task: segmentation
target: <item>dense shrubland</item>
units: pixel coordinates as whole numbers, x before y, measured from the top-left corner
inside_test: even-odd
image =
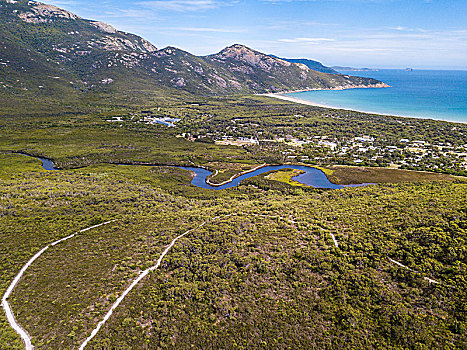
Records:
[[[219,135],[271,138],[322,136],[350,139],[363,134],[376,138],[379,147],[408,138],[459,146],[467,143],[465,126],[443,122],[387,117],[289,104],[257,96],[241,96],[218,99],[175,95],[165,91],[141,91],[137,93],[108,95],[100,93],[91,98],[71,100],[0,98],[0,199],[0,295],[4,292],[20,269],[42,246],[93,224],[116,218],[115,223],[87,232],[53,248],[33,264],[10,298],[19,322],[27,330],[38,348],[76,348],[106,312],[111,303],[140,271],[154,263],[171,238],[216,216],[221,216],[177,242],[159,269],[143,280],[118,309],[88,348],[323,348],[446,349],[466,347],[466,185],[463,179],[378,168],[323,168],[331,179],[342,183],[371,182],[406,182],[332,191],[294,186],[285,172],[269,180],[265,175],[248,179],[236,188],[220,191],[203,190],[190,185],[191,173],[173,167],[122,165],[117,163],[177,165],[200,165],[219,170],[218,182],[257,164],[286,162],[290,145],[274,141],[244,147],[222,146],[212,143]],[[21,348],[20,340],[0,315],[0,348]],[[48,172],[41,169],[40,161],[10,152],[23,152],[48,157],[65,170]],[[174,128],[142,123],[147,114],[182,119]],[[329,151],[304,148],[304,152],[323,157]],[[345,159],[333,158],[322,165],[345,163]],[[390,156],[382,162],[370,166],[383,166],[397,158]],[[409,270],[392,263],[389,258],[408,266]],[[234,119],[242,126],[233,131]],[[339,248],[334,246],[331,234],[335,235]],[[424,277],[440,282],[432,285]],[[106,121],[121,116],[118,122]]]
[[[38,348],[74,348],[88,335],[113,301],[138,272],[154,263],[167,243],[176,235],[216,216],[221,216],[180,240],[163,261],[162,265],[129,294],[88,348],[334,348],[387,348],[398,349],[465,348],[466,234],[466,185],[458,182],[438,182],[380,185],[331,191],[297,187],[260,177],[248,179],[242,186],[224,191],[207,191],[189,186],[190,174],[175,168],[102,165],[67,171],[44,172],[36,160],[18,155],[1,155],[0,171],[1,191],[2,271],[1,290],[5,290],[21,266],[43,245],[92,224],[112,218],[119,219],[112,224],[80,235],[48,252],[33,265],[12,295],[12,304],[19,321],[31,335]],[[3,347],[14,348],[21,345],[2,317],[0,341]],[[388,257],[400,262],[414,271],[402,268],[390,262]],[[429,277],[441,283],[431,285],[423,277]],[[335,235],[340,248],[334,246],[330,233]]]
[[[284,196],[274,191],[265,194],[267,201],[252,201],[237,210],[239,214],[209,225],[183,240],[166,259],[163,268],[130,297],[93,343],[96,348],[112,344],[119,348],[138,347],[163,348],[350,348],[462,348],[465,344],[464,330],[465,322],[463,299],[465,295],[465,185],[442,184],[383,186]],[[389,256],[421,272],[414,273],[390,263]],[[339,250],[333,246],[329,232],[334,232],[340,245]],[[448,259],[439,257],[442,250],[453,250]],[[429,276],[441,282],[437,285],[428,283],[423,276]],[[432,230],[432,235],[421,238],[418,232]]]

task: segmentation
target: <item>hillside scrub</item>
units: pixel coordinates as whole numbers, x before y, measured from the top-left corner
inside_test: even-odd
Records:
[[[89,231],[53,248],[29,270],[12,295],[11,301],[19,322],[30,333],[37,348],[77,348],[117,297],[138,272],[154,263],[164,246],[178,233],[197,226],[203,221],[218,215],[220,219],[192,232],[177,243],[163,261],[159,269],[148,276],[127,296],[88,347],[143,348],[177,348],[213,346],[223,348],[314,348],[465,348],[465,275],[466,185],[458,182],[438,182],[379,185],[330,191],[296,187],[261,177],[248,179],[242,186],[223,191],[207,191],[191,187],[184,171],[169,171],[159,168],[102,165],[68,171],[48,172],[41,169],[39,161],[23,156],[1,155],[0,177],[2,193],[2,271],[3,291],[21,266],[42,246],[88,225],[112,218],[119,219],[108,226]],[[20,348],[20,343],[2,318],[0,341],[8,348]],[[404,269],[390,262],[388,257],[401,262],[419,273]],[[176,192],[162,185],[163,181],[179,184]],[[429,284],[423,276],[440,281],[439,285]],[[334,246],[330,233],[338,240],[339,248]]]

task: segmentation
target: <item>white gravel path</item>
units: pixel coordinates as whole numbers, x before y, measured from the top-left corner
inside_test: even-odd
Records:
[[[14,316],[13,310],[8,302],[8,299],[16,286],[19,282],[27,269],[31,266],[34,261],[39,257],[50,247],[60,243],[73,237],[79,233],[84,232],[97,227],[108,224],[116,220],[112,220],[106,222],[83,229],[78,232],[56,241],[48,245],[43,248],[37,253],[23,266],[6,291],[2,298],[2,306],[5,312],[8,321],[13,329],[19,334],[25,345],[26,350],[30,350],[34,349],[30,337],[27,333],[17,322]]]
[[[338,243],[336,239],[334,234],[332,233],[330,233],[330,235],[333,241],[336,248],[340,247],[338,245]]]
[[[118,307],[123,300],[139,282],[151,272],[157,269],[160,265],[162,261],[165,256],[179,239],[183,237],[191,232],[204,226],[208,222],[204,221],[203,223],[198,226],[187,231],[173,239],[160,256],[155,265],[141,272],[138,276],[122,294],[115,302],[107,313],[101,321],[97,324],[96,328],[92,331],[90,336],[86,338],[79,348],[79,350],[83,350],[87,345],[96,335],[102,327],[112,315],[114,310]],[[220,218],[221,216],[217,216],[208,221],[214,221]],[[221,217],[224,218],[231,216],[233,214],[229,214]]]
[[[420,273],[417,271],[412,269],[393,259],[388,257],[389,261],[401,267],[413,272]],[[430,283],[439,284],[441,283],[437,281],[429,278],[430,277],[422,277]]]

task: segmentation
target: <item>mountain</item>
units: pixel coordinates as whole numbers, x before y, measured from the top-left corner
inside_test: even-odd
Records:
[[[280,59],[293,63],[298,63],[306,65],[309,68],[316,71],[326,73],[335,74],[339,74],[337,71],[330,67],[328,67],[324,65],[320,62],[308,59],[302,58],[298,59],[282,58]],[[279,57],[272,55],[271,56],[279,58]]]
[[[261,53],[239,44],[235,44],[214,55],[207,56],[206,59],[211,63],[228,70],[230,73],[235,74],[235,78],[244,86],[248,86],[251,92],[271,92],[308,89],[344,88],[361,87],[381,87],[385,84],[373,79],[363,78],[344,75],[337,75],[324,73],[313,70],[301,63],[292,63],[279,58]]]
[[[152,44],[135,35],[118,31],[111,26],[103,23],[83,19],[78,16],[54,6],[31,1],[0,0],[0,49],[2,70],[0,74],[0,79],[6,87],[14,92],[33,90],[46,94],[66,91],[87,90],[108,85],[118,78],[129,78],[128,72],[123,71],[132,67],[138,59],[157,50]],[[136,71],[133,77],[138,81]]]
[[[0,89],[14,94],[37,93],[44,95],[52,95],[91,91],[123,91],[163,89],[176,89],[191,93],[208,95],[273,92],[317,88],[381,87],[386,86],[377,80],[343,75],[322,73],[311,69],[305,64],[292,62],[255,51],[242,45],[233,45],[213,55],[200,57],[173,47],[159,49],[141,37],[120,31],[105,23],[84,19],[63,9],[33,1],[19,0],[0,0]]]

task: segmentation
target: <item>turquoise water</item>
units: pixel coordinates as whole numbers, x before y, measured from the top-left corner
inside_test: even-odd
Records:
[[[399,70],[381,70],[368,72],[340,72],[344,74],[375,78],[390,85],[390,88],[378,89],[357,89],[326,91],[311,91],[286,94],[289,96],[333,107],[393,115],[461,122],[467,123],[467,71],[415,70],[411,71]]]

